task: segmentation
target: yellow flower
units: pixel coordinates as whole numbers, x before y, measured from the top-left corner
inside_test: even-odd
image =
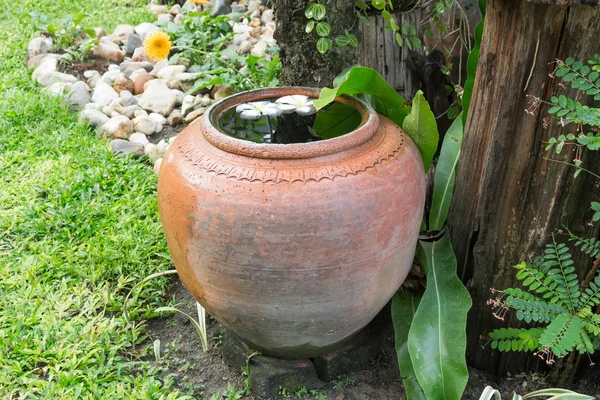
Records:
[[[168,34],[162,31],[158,31],[151,34],[146,37],[143,43],[146,54],[152,59],[156,61],[163,60],[167,58],[170,52],[172,44],[168,35]]]
[[[199,5],[206,5],[210,3],[210,1],[206,0],[189,0],[192,2]]]

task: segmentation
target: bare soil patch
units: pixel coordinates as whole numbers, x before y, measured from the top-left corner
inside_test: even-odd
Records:
[[[86,58],[83,62],[70,64],[64,63],[59,63],[59,71],[65,73],[70,74],[74,76],[80,80],[86,81],[87,80],[83,75],[85,71],[92,70],[98,71],[100,74],[104,74],[108,70],[108,66],[111,65],[109,61],[101,57],[94,56],[90,54]]]

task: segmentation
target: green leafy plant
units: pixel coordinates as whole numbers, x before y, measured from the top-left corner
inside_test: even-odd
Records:
[[[553,119],[563,127],[571,125],[576,127],[576,133],[561,134],[557,137],[553,137],[548,140],[545,150],[549,151],[554,150],[557,154],[561,154],[565,148],[573,146],[575,153],[572,163],[559,161],[575,167],[575,176],[579,175],[582,171],[587,172],[599,178],[599,175],[582,167],[582,149],[596,151],[600,149],[600,108],[591,107],[583,104],[562,94],[552,97],[547,101],[535,96],[529,96],[530,104],[526,112],[535,116],[535,111],[543,104],[547,104],[549,117],[544,118],[544,126],[547,127]],[[585,61],[578,61],[570,57],[563,61],[557,59],[555,71],[551,74],[561,80],[559,86],[564,87],[570,86],[578,91],[591,97],[595,100],[600,100],[600,55],[597,54]],[[600,214],[597,214],[595,221],[600,220]]]
[[[408,400],[461,399],[468,379],[466,363],[466,323],[467,313],[471,306],[471,298],[456,274],[456,260],[448,233],[444,229],[454,190],[456,170],[460,156],[465,116],[468,110],[477,64],[477,57],[484,21],[478,27],[478,36],[475,47],[469,57],[467,82],[464,95],[466,100],[462,114],[458,115],[444,138],[435,172],[432,205],[428,216],[422,224],[426,231],[418,245],[418,259],[427,276],[427,290],[422,294],[407,290],[395,295],[392,302],[392,318],[394,323],[397,358]],[[485,16],[486,1],[482,0],[478,2]],[[448,315],[452,315],[452,324],[446,323]]]
[[[89,38],[82,41],[74,47],[66,49],[64,53],[59,60],[59,62],[69,65],[70,64],[80,63],[84,61],[89,53],[98,44],[99,40],[94,38]]]
[[[468,378],[465,355],[466,351],[466,343],[465,330],[467,313],[471,306],[471,300],[467,291],[456,274],[456,259],[453,253],[449,235],[445,234],[441,239],[433,242],[420,241],[418,249],[418,257],[427,277],[428,284],[413,318],[408,335],[407,345],[413,370],[426,399],[460,399],[465,388]],[[452,315],[451,319],[446,317]]]
[[[358,17],[364,24],[369,25],[367,14],[370,10],[375,10],[381,13],[382,17],[387,23],[386,29],[391,31],[394,36],[395,40],[399,47],[405,46],[410,50],[416,49],[422,47],[422,42],[418,34],[418,28],[416,24],[405,24],[399,25],[392,13],[394,10],[394,6],[392,0],[359,0],[357,3],[357,8],[356,12]],[[433,1],[423,1],[416,7],[424,7]],[[442,1],[437,1],[436,4],[442,4]],[[453,0],[449,0],[452,4]]]
[[[466,126],[467,118],[473,91],[480,50],[482,40],[485,21],[487,5],[487,0],[478,0],[478,4],[482,14],[482,18],[475,29],[475,43],[467,59],[467,79],[465,82],[464,89],[461,94],[461,101],[463,109],[462,114],[462,125]]]
[[[373,69],[365,67],[355,66],[345,71],[335,79],[333,88],[322,88],[319,99],[314,101],[315,107],[319,110],[332,103],[338,95],[353,95],[368,101],[376,111],[394,121],[397,125],[403,127],[406,123],[407,133],[418,147],[427,169],[436,150],[439,138],[434,118],[422,94],[418,93],[415,98],[416,110],[413,112],[407,101],[398,95],[394,89]],[[319,124],[318,120],[315,125]]]
[[[392,315],[396,336],[396,349],[400,372],[409,400],[422,399],[460,399],[467,383],[468,375],[465,356],[466,348],[466,321],[467,313],[471,306],[470,296],[456,274],[456,262],[449,235],[443,229],[454,187],[454,179],[462,135],[462,118],[458,117],[454,122],[445,138],[435,176],[434,199],[428,220],[422,224],[432,230],[433,238],[419,241],[417,252],[419,262],[425,271],[428,283],[424,294],[407,291],[395,295],[392,302]],[[452,314],[452,324],[447,323],[448,314]],[[441,228],[441,232],[433,231]]]
[[[418,248],[419,259],[426,272],[428,281],[427,290],[423,295],[415,294],[396,295],[391,306],[396,335],[396,346],[400,369],[409,399],[460,399],[468,378],[465,358],[466,342],[466,314],[471,305],[470,296],[456,275],[456,261],[447,232],[432,242],[420,242]],[[336,78],[333,89],[322,88],[320,98],[314,102],[318,110],[331,103],[338,96],[344,94],[358,96],[370,102],[377,111],[391,119],[404,129],[417,145],[427,170],[437,149],[438,135],[435,118],[421,92],[416,94],[411,108],[374,70],[362,67],[353,67]],[[442,209],[436,211],[435,224],[445,220],[449,202],[453,189],[453,181],[460,145],[456,146],[457,136],[462,138],[462,119],[457,119],[455,130],[460,130],[460,135],[450,135],[446,149],[442,148],[445,165],[450,165],[450,169],[439,173],[437,180],[443,189],[438,191],[437,202]],[[442,316],[449,314],[451,308],[453,315],[452,324],[442,323],[448,320]]]
[[[341,389],[348,386],[355,386],[356,384],[356,380],[350,377],[343,378],[345,379],[340,380],[335,384],[334,389]]]
[[[190,70],[195,76],[193,85],[186,91],[189,95],[203,89],[222,84],[230,85],[239,90],[247,90],[262,87],[273,87],[279,85],[279,75],[282,69],[280,58],[277,54],[279,50],[275,47],[268,49],[267,55],[261,56],[251,55],[240,55],[225,46],[233,37],[234,33],[229,21],[229,16],[210,16],[210,10],[199,12],[190,12],[182,19],[181,24],[169,23],[165,26],[165,30],[169,35],[173,44],[173,54],[170,59],[171,63],[185,62],[191,65]]]
[[[280,386],[279,387],[278,395],[286,399],[290,397],[290,392],[286,387]]]
[[[569,247],[563,243],[556,243],[554,236],[552,243],[547,244],[544,254],[535,258],[532,262],[522,262],[514,266],[517,271],[517,277],[522,283],[524,289],[512,288],[501,290],[491,289],[495,297],[487,302],[494,310],[493,315],[500,320],[504,320],[509,310],[515,310],[517,319],[529,323],[533,322],[543,324],[543,328],[517,329],[498,329],[490,332],[491,347],[500,351],[532,351],[549,364],[553,364],[556,357],[563,357],[573,351],[591,354],[600,347],[600,314],[592,312],[600,303],[600,274],[597,270],[599,263],[595,263],[583,286],[577,277]],[[577,238],[575,243],[590,249],[590,244],[586,240]]]
[[[180,23],[169,22],[164,28],[165,32],[168,33],[174,46],[183,50],[171,57],[172,62],[176,62],[181,59],[187,60],[194,65],[203,65],[214,61],[206,55],[209,52],[217,52],[224,48],[226,43],[232,39],[234,34],[233,30],[229,22],[229,17],[225,15],[212,17],[209,10],[199,12],[191,12],[186,14]],[[187,49],[191,47],[202,51],[200,52],[193,52]]]
[[[251,391],[251,374],[250,363],[252,358],[258,355],[261,355],[262,353],[258,351],[254,351],[248,356],[246,360],[246,364],[242,367],[242,375],[245,376],[244,385],[244,391],[245,395],[250,395]]]
[[[436,119],[427,102],[422,91],[419,90],[413,99],[411,111],[408,116],[404,119],[402,126],[403,130],[411,137],[419,149],[424,163],[425,171],[429,169],[438,146],[439,136]]]
[[[318,37],[316,48],[321,54],[325,54],[336,46],[342,47],[351,46],[357,48],[359,44],[358,38],[352,32],[358,20],[365,25],[369,25],[368,15],[373,12],[380,13],[382,18],[387,22],[386,29],[390,31],[399,47],[406,46],[409,50],[418,49],[423,46],[418,24],[414,23],[408,24],[399,24],[393,14],[394,10],[393,0],[357,0],[355,11],[356,17],[352,26],[342,29],[343,33],[335,35],[332,32],[331,24],[328,20],[328,12],[323,0],[318,0],[309,3],[305,9],[305,15],[307,19],[305,30],[308,33],[314,32]],[[427,16],[422,23],[434,20],[440,31],[448,33],[448,29],[441,21],[441,17],[458,4],[455,0],[420,0],[415,2],[414,9],[428,9]],[[424,32],[433,38],[433,34],[427,27]]]
[[[593,397],[577,393],[569,390],[553,388],[551,389],[545,389],[532,392],[522,396],[515,393],[511,396],[511,400],[520,400],[538,397],[547,397],[551,400],[575,400],[579,399],[584,400],[592,400],[595,398]],[[479,400],[501,400],[501,395],[499,391],[488,385],[484,390]]]
[[[238,389],[233,385],[229,384],[226,389],[223,393],[223,398],[226,400],[239,400],[243,398],[244,394],[244,389]]]
[[[183,315],[192,323],[198,334],[202,345],[203,351],[208,351],[208,343],[206,327],[206,317],[204,308],[198,303],[196,303],[198,316],[198,321],[188,314],[174,307],[170,306],[159,307],[154,311],[158,313],[165,312],[177,312]],[[140,286],[153,279],[163,276],[173,274],[177,274],[177,271],[173,269],[149,275],[136,284],[126,296],[122,306],[122,310],[125,320],[129,322],[128,302],[132,295]]]
[[[310,2],[305,9],[305,15],[308,21],[305,30],[308,33],[315,32],[319,38],[316,44],[316,47],[320,54],[325,54],[335,45],[342,47],[350,46],[354,47],[358,47],[358,38],[351,32],[353,27],[344,30],[344,34],[333,36],[330,22],[327,19],[327,10],[325,5],[319,2]]]
[[[95,38],[95,33],[94,29],[86,28],[83,22],[88,15],[84,13],[77,13],[73,15],[69,15],[57,22],[49,22],[47,15],[36,12],[27,13],[36,29],[45,35],[52,37],[55,47],[59,49],[69,49],[74,47],[81,41],[87,38]]]
[[[325,390],[320,390],[312,389],[314,390],[310,390],[309,393],[315,400],[325,400],[327,397],[328,392]]]

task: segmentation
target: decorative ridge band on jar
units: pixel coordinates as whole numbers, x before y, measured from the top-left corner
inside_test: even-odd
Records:
[[[355,156],[349,155],[339,162],[327,164],[317,158],[310,160],[315,162],[306,163],[307,159],[303,159],[304,163],[295,168],[289,163],[295,159],[287,159],[273,160],[272,165],[266,166],[262,163],[253,162],[252,158],[222,151],[218,154],[211,152],[205,147],[203,151],[199,151],[198,142],[201,138],[190,138],[177,144],[177,149],[188,162],[203,171],[217,175],[223,175],[229,178],[244,181],[265,183],[270,182],[306,182],[313,181],[318,182],[325,179],[332,180],[337,177],[345,177],[360,174],[396,158],[401,152],[405,142],[403,133],[397,140],[391,136],[378,135],[370,140],[372,144],[368,142],[357,148],[353,149],[357,154]],[[286,169],[272,168],[282,161],[286,161]],[[377,152],[371,152],[371,147],[377,147]],[[366,157],[370,158],[370,163],[365,162]],[[325,168],[318,169],[318,165]]]

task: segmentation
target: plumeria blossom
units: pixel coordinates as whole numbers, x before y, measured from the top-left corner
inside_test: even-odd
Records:
[[[275,101],[280,107],[284,113],[288,114],[296,112],[300,115],[304,116],[311,115],[317,112],[312,100],[309,100],[309,96],[299,95],[290,95],[279,98]]]
[[[240,114],[241,118],[249,120],[259,120],[262,116],[273,117],[277,117],[282,114],[283,110],[276,104],[268,101],[260,101],[256,102],[252,102],[241,104],[236,107],[236,112]]]

